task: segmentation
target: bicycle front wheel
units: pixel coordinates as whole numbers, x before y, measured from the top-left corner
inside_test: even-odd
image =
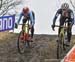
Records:
[[[60,36],[57,42],[57,59],[62,59],[64,55],[63,44],[63,36]]]
[[[26,44],[24,40],[24,37],[22,31],[21,31],[18,37],[17,45],[18,51],[20,54],[24,53],[25,49],[25,44]]]

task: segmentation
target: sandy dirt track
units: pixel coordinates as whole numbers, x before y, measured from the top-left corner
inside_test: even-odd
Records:
[[[23,54],[19,54],[17,50],[17,42],[18,34],[5,32],[1,32],[3,33],[0,33],[0,62],[61,62],[55,58],[57,57],[56,54],[56,42],[57,36],[45,35],[34,35],[34,42],[31,43],[31,48],[29,48],[25,47],[25,53]],[[72,39],[71,46],[73,46],[75,42],[74,41],[75,36],[72,36]]]

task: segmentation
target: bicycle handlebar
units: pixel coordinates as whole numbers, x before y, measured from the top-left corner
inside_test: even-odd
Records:
[[[54,26],[57,27],[66,27],[64,26],[60,25],[62,26],[56,25]]]
[[[57,27],[61,27],[67,29],[71,27],[69,26],[64,26],[60,25],[62,26],[56,25],[54,26]]]
[[[25,26],[29,26],[29,24],[25,24]],[[22,24],[17,24],[20,25],[24,25]]]
[[[22,24],[17,24],[20,25],[24,25]]]
[[[19,25],[23,25],[24,24],[17,24]],[[30,24],[26,24],[24,25],[29,25]]]
[[[61,25],[62,26],[57,25],[54,26],[57,27],[61,27],[66,29],[71,28],[67,26],[63,26]]]
[[[54,25],[56,26],[54,27],[66,27],[64,26]]]

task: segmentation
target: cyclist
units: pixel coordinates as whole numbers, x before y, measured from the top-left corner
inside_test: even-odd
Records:
[[[69,4],[67,3],[63,3],[61,6],[61,8],[57,10],[57,11],[53,20],[52,29],[54,30],[56,20],[59,15],[60,15],[60,19],[59,23],[60,25],[64,25],[65,20],[68,19],[68,23],[67,34],[68,40],[66,44],[67,45],[69,46],[70,44],[72,32],[71,32],[73,24],[74,24],[74,16],[73,11],[69,8]],[[58,35],[59,35],[61,28],[61,26],[58,31]]]
[[[28,21],[26,20],[30,21],[30,25],[29,28],[31,28],[31,41],[33,39],[34,31],[35,18],[35,15],[33,11],[32,10],[30,11],[31,10],[27,7],[26,8],[25,6],[20,14],[19,18],[17,22],[18,23],[14,23],[16,24],[16,27],[19,23],[22,17],[23,17],[22,24],[23,22],[22,29],[23,29],[24,24]]]

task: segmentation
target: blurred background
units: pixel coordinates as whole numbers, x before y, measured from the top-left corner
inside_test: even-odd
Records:
[[[60,8],[62,3],[66,2],[69,3],[70,8],[73,10],[73,11],[75,15],[75,6],[74,8],[75,4],[75,0],[12,0],[14,1],[10,0],[6,1],[7,0],[2,0],[0,1],[5,1],[9,4],[5,4],[9,6],[6,7],[6,10],[9,9],[6,13],[2,13],[1,15],[14,15],[15,14],[16,21],[15,19],[16,23],[19,17],[20,12],[22,11],[23,7],[27,6],[31,9],[29,10],[33,10],[35,13],[35,34],[43,34],[54,35],[58,33],[57,30],[58,32],[58,28],[55,28],[55,31],[52,31],[51,24],[52,26],[54,16],[55,16],[56,11]],[[19,26],[19,28],[14,30],[14,32],[19,33],[21,29],[21,26]],[[74,30],[75,26],[74,25],[72,30],[73,34],[75,34],[75,28]],[[59,16],[56,22],[56,24],[59,24],[59,17],[61,16]],[[1,8],[2,9],[4,10],[3,4]],[[9,2],[11,3],[8,3]]]

